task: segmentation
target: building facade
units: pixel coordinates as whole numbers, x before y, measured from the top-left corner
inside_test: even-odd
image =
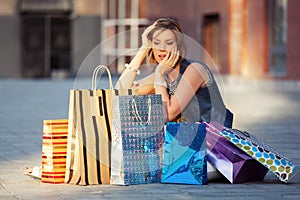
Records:
[[[120,34],[117,40],[101,49],[99,59],[105,63],[114,60],[110,67],[113,73],[118,73],[122,70],[121,66],[131,58],[133,50],[140,45],[139,36],[142,33],[133,31],[148,25],[156,19],[162,17],[172,17],[177,19],[182,26],[185,33],[204,47],[216,64],[220,72],[224,74],[231,74],[249,78],[300,79],[300,62],[298,58],[300,54],[300,43],[298,37],[300,30],[298,23],[300,16],[297,11],[300,6],[300,0],[185,0],[168,0],[164,1],[156,0],[49,0],[45,1],[31,0],[2,0],[0,10],[0,26],[5,28],[0,30],[0,39],[1,43],[0,50],[1,70],[0,77],[51,77],[60,74],[71,75],[76,73],[84,59],[91,50],[100,43],[117,34],[127,31],[131,34]]]
[[[252,78],[298,79],[300,79],[300,61],[296,58],[299,53],[299,41],[298,36],[300,29],[297,23],[300,18],[296,11],[300,8],[300,1],[294,0],[212,0],[209,1],[203,0],[172,1],[172,10],[168,1],[148,0],[148,18],[156,18],[162,16],[171,16],[180,20],[186,33],[203,45],[217,64],[221,72],[231,74]]]
[[[98,0],[23,0],[1,0],[0,13],[0,43],[0,58],[1,62],[0,67],[0,77],[27,78],[46,78],[55,77],[62,78],[74,75],[87,54],[100,42],[101,38],[100,34],[102,10],[101,5]]]

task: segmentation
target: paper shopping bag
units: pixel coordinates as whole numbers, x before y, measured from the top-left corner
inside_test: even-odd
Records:
[[[202,185],[207,183],[207,167],[206,144],[206,131],[205,124],[200,123],[184,122],[176,123],[178,122],[167,122],[165,128],[165,132],[164,151],[163,160],[162,177],[161,182],[164,183],[192,184]]]
[[[114,105],[112,133],[111,176],[110,183],[120,185],[142,184],[149,183],[156,183],[160,182],[161,174],[162,150],[163,146],[164,134],[163,130],[164,122],[161,95],[143,95],[139,96],[116,96]]]
[[[268,170],[267,168],[266,168],[253,158],[241,150],[229,141],[219,134],[219,130],[212,125],[213,124],[206,124],[207,136],[207,151],[208,161],[231,183],[240,183],[254,181],[258,181],[263,180]]]
[[[229,141],[236,146],[267,168],[276,175],[279,180],[285,183],[298,182],[300,181],[300,173],[299,166],[295,165],[292,161],[285,156],[274,149],[264,142],[247,132],[236,129],[233,129],[225,127],[219,133]]]
[[[66,183],[82,185],[101,184],[110,184],[110,171],[111,131],[112,116],[113,102],[113,97],[116,95],[128,94],[130,91],[113,90],[110,72],[106,66],[100,66],[95,68],[92,80],[92,89],[79,89],[70,91],[69,112],[67,161],[66,166],[65,184]],[[106,70],[108,74],[110,85],[110,89],[96,89],[96,81],[98,70]]]
[[[42,151],[42,169],[41,182],[48,183],[58,184],[59,183],[64,183],[65,174],[66,166],[67,142],[68,130],[68,119],[58,119],[54,120],[43,120],[43,128]]]

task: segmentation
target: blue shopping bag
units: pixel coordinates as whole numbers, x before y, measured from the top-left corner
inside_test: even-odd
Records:
[[[165,137],[164,146],[163,163],[161,183],[193,184],[200,185],[207,184],[207,167],[206,144],[206,125],[201,123],[175,122],[167,122],[165,128]]]

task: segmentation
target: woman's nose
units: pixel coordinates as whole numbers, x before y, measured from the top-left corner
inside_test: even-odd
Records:
[[[161,51],[165,51],[166,49],[166,48],[164,44],[160,44],[159,49]]]

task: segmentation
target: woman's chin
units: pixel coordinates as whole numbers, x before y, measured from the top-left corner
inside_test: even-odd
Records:
[[[154,58],[158,64],[162,62],[164,58],[159,56],[155,56]]]

